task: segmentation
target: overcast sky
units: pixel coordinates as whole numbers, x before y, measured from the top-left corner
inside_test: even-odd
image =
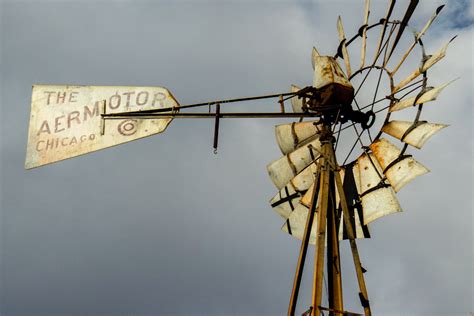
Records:
[[[222,120],[219,154],[212,154],[213,121],[207,120],[174,120],[164,134],[28,171],[24,167],[32,84],[58,84],[167,86],[181,104],[288,91],[291,84],[311,85],[312,73],[310,58],[312,45],[323,54],[333,55],[338,46],[336,19],[341,14],[346,32],[352,36],[362,24],[363,1],[72,1],[0,1],[0,6],[1,36],[0,66],[1,82],[1,280],[0,315],[282,315],[286,313],[300,242],[280,231],[282,220],[267,203],[276,191],[266,172],[266,165],[281,155],[274,139],[275,120]],[[433,52],[457,34],[445,57],[429,74],[429,84],[436,86],[458,77],[423,113],[425,119],[452,125],[432,138],[423,149],[409,152],[432,171],[403,188],[398,195],[404,212],[378,220],[371,225],[372,238],[359,243],[373,315],[468,315],[473,308],[473,128],[473,6],[471,1],[450,1],[424,39],[428,54]],[[346,310],[360,312],[355,275],[347,242],[342,243]],[[441,1],[421,1],[413,19],[413,26],[419,30]],[[298,313],[310,306],[312,268],[305,271]],[[388,1],[372,1],[371,24],[384,16]],[[277,109],[278,104],[267,101],[244,105],[267,110]],[[398,1],[393,16],[401,20],[408,1]],[[420,60],[419,51],[416,58],[406,63],[405,73],[416,68]],[[402,43],[406,48],[411,39],[409,35]]]

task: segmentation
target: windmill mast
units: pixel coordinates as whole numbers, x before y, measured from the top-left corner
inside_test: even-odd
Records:
[[[312,306],[307,310],[307,315],[318,315],[323,311],[328,311],[330,315],[343,315],[348,314],[343,307],[342,281],[337,223],[342,215],[349,240],[360,291],[359,296],[366,316],[371,315],[367,291],[355,238],[354,230],[350,218],[346,195],[343,188],[338,166],[336,161],[334,149],[334,138],[331,131],[331,125],[324,122],[321,135],[322,148],[315,179],[317,187],[314,191],[306,222],[304,234],[302,240],[288,311],[289,316],[295,315],[298,294],[313,222],[316,216],[317,221],[314,265],[312,291]],[[323,287],[325,250],[326,248],[326,272],[328,283],[328,307],[321,306]],[[339,197],[340,209],[336,203],[336,193]]]

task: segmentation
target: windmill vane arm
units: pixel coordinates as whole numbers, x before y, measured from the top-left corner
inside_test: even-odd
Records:
[[[132,113],[122,112],[124,113],[102,114],[102,118],[107,119],[118,120],[135,118],[144,119],[171,118],[209,118],[216,119],[216,112],[194,113]],[[226,113],[220,112],[219,117],[222,118],[309,118],[320,117],[324,114],[315,112],[301,113],[291,113],[269,112],[228,112]]]
[[[181,110],[182,109],[199,107],[204,106],[209,106],[219,104],[241,102],[257,100],[281,97],[281,96],[285,97],[289,96],[290,98],[298,94],[298,92],[289,92],[285,93],[273,94],[265,95],[248,97],[240,98],[228,99],[211,101],[192,104],[185,105],[181,105],[178,107],[170,107],[155,109],[153,109],[138,111],[127,112],[127,114],[132,114],[141,113],[139,114],[148,113],[153,113],[172,112],[177,110],[177,109]]]

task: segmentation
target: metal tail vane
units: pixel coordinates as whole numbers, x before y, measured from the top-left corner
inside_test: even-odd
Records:
[[[214,151],[218,148],[219,125],[221,119],[234,118],[289,118],[297,121],[276,126],[276,139],[283,156],[267,166],[268,172],[278,191],[270,201],[271,206],[283,219],[282,231],[302,240],[287,315],[295,314],[306,255],[309,243],[315,245],[312,301],[303,315],[361,315],[344,311],[339,241],[348,238],[359,287],[358,295],[364,315],[371,315],[370,303],[364,277],[365,272],[357,249],[356,238],[370,238],[369,224],[382,217],[402,211],[395,193],[418,176],[429,170],[407,153],[409,146],[420,149],[432,135],[448,125],[431,123],[421,119],[422,110],[427,103],[436,99],[449,82],[433,87],[428,86],[428,70],[445,56],[449,42],[431,55],[427,55],[423,46],[422,38],[444,7],[439,7],[420,32],[415,32],[412,45],[404,52],[397,52],[396,47],[402,40],[419,0],[411,0],[401,21],[390,19],[396,4],[394,0],[389,1],[386,16],[373,24],[369,24],[370,0],[365,0],[363,24],[352,38],[347,40],[341,17],[337,22],[339,45],[334,56],[323,56],[314,47],[312,52],[313,84],[302,89],[293,85],[289,92],[184,105],[180,105],[167,89],[160,87],[133,87],[38,85],[33,86],[30,124],[25,168],[29,169],[163,132],[174,118],[209,118],[214,120]],[[223,110],[229,103],[276,98],[277,112],[231,112]],[[404,78],[395,78],[398,71],[416,47],[422,52],[421,65]],[[336,156],[341,135],[354,134],[355,141],[345,157]],[[367,33],[379,30],[374,54],[373,61],[367,63]],[[360,39],[359,68],[352,66],[348,48]],[[413,120],[395,119],[398,112],[413,108]],[[323,280],[325,274],[328,280],[327,306],[323,306]],[[389,84],[388,93],[381,95],[381,80],[384,76]],[[369,98],[363,102],[362,90],[370,88]],[[372,135],[375,120],[381,122],[381,128]],[[185,110],[208,107],[210,111],[190,112]],[[375,74],[376,81],[368,85],[370,73]],[[358,144],[362,151],[351,160]],[[400,59],[390,67],[390,59],[395,56]],[[285,101],[291,102],[291,113],[286,110]],[[344,70],[340,67],[339,58],[343,59]],[[401,141],[400,148],[391,141]],[[391,136],[393,140],[385,139],[384,134]]]

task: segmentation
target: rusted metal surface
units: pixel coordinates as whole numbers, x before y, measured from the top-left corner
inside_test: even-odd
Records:
[[[442,129],[449,125],[442,124],[423,122],[419,122],[415,123],[406,121],[398,121],[394,120],[389,122],[382,127],[382,131],[387,134],[392,136],[406,143],[419,149],[424,145],[429,138]]]
[[[318,106],[330,104],[349,104],[352,102],[354,94],[354,89],[339,65],[335,58],[328,56],[320,56],[315,49],[313,51],[314,74],[313,77],[313,87],[319,90],[320,95],[320,99]]]
[[[360,193],[363,212],[363,220],[366,225],[381,217],[401,211],[401,208],[393,189],[383,178],[383,169],[372,154],[367,154],[363,153],[358,159],[357,162],[354,166],[354,175],[356,179],[356,184]]]
[[[386,139],[381,138],[369,146],[381,167],[381,169],[395,191],[396,193],[404,186],[417,177],[430,171],[414,159],[409,155],[402,155],[400,149]]]
[[[311,141],[315,138],[319,136],[320,128],[317,124],[319,120],[315,121],[295,122],[294,123],[277,125],[275,128],[275,131],[277,142],[283,154],[287,154],[294,150],[302,145]]]
[[[33,85],[32,100],[27,150],[25,168],[29,169],[95,151],[141,138],[163,132],[170,122],[172,118],[165,118],[149,120],[131,119],[127,118],[105,122],[103,136],[101,132],[101,106],[105,99],[106,111],[110,113],[169,107],[179,107],[178,103],[167,89],[160,87],[89,86],[51,85]]]

